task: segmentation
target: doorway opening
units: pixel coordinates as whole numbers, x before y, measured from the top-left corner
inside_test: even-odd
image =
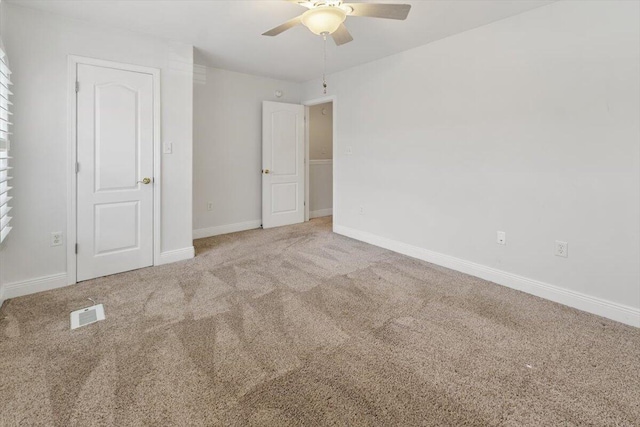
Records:
[[[262,126],[262,228],[268,228],[295,224],[310,220],[310,214],[313,218],[331,216],[335,225],[336,208],[335,173],[334,157],[336,141],[336,122],[337,101],[334,95],[297,104],[263,101]],[[310,136],[314,140],[311,148]]]
[[[335,184],[336,166],[335,162],[336,148],[337,125],[336,121],[337,103],[336,95],[304,101],[306,122],[305,131],[305,221],[315,218],[332,216],[332,223],[336,224],[336,188]]]
[[[333,101],[321,103],[307,106],[307,148],[308,156],[307,195],[308,219],[330,216],[333,214]]]

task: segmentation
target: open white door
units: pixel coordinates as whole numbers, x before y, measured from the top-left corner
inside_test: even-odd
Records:
[[[263,228],[268,228],[304,222],[304,198],[305,185],[304,158],[305,154],[304,141],[305,124],[304,119],[305,109],[303,105],[280,103],[263,101],[263,128],[262,215]]]
[[[153,93],[153,76],[149,74],[84,64],[78,64],[77,69],[78,92],[77,98],[77,280],[80,281],[148,266],[153,264]]]

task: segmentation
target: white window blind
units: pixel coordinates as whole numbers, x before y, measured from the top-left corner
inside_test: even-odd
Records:
[[[9,155],[10,143],[9,139],[10,135],[11,117],[11,106],[10,97],[12,93],[10,90],[11,83],[10,78],[11,72],[8,65],[8,60],[0,41],[0,243],[4,240],[11,230],[10,222],[12,218],[10,215],[11,208],[10,203],[11,198],[10,191],[12,188],[10,185],[11,179],[10,172],[11,168],[9,164],[10,159]]]

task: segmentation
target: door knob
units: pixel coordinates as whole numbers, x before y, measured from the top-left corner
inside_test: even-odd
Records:
[[[270,172],[270,170],[269,169],[265,169],[263,172],[266,174],[269,174]]]
[[[148,184],[151,183],[151,179],[147,177],[144,177],[142,181],[138,181],[138,183]]]

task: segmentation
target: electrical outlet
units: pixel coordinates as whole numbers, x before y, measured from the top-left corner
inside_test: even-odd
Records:
[[[506,245],[506,232],[502,231],[497,231],[497,238],[496,243],[502,245]]]
[[[207,203],[207,209],[208,211],[212,211],[213,209],[213,202],[211,201]]]
[[[568,244],[567,242],[559,241],[555,241],[555,255],[560,257],[564,257],[567,258],[568,256]]]
[[[353,154],[353,150],[351,146],[347,146],[346,149],[346,153],[347,155],[351,155]]]
[[[364,207],[362,206],[360,206],[359,210],[359,214],[362,215],[364,215],[365,211]]]
[[[51,246],[58,246],[62,245],[62,242],[63,236],[62,232],[52,232],[51,235]]]

